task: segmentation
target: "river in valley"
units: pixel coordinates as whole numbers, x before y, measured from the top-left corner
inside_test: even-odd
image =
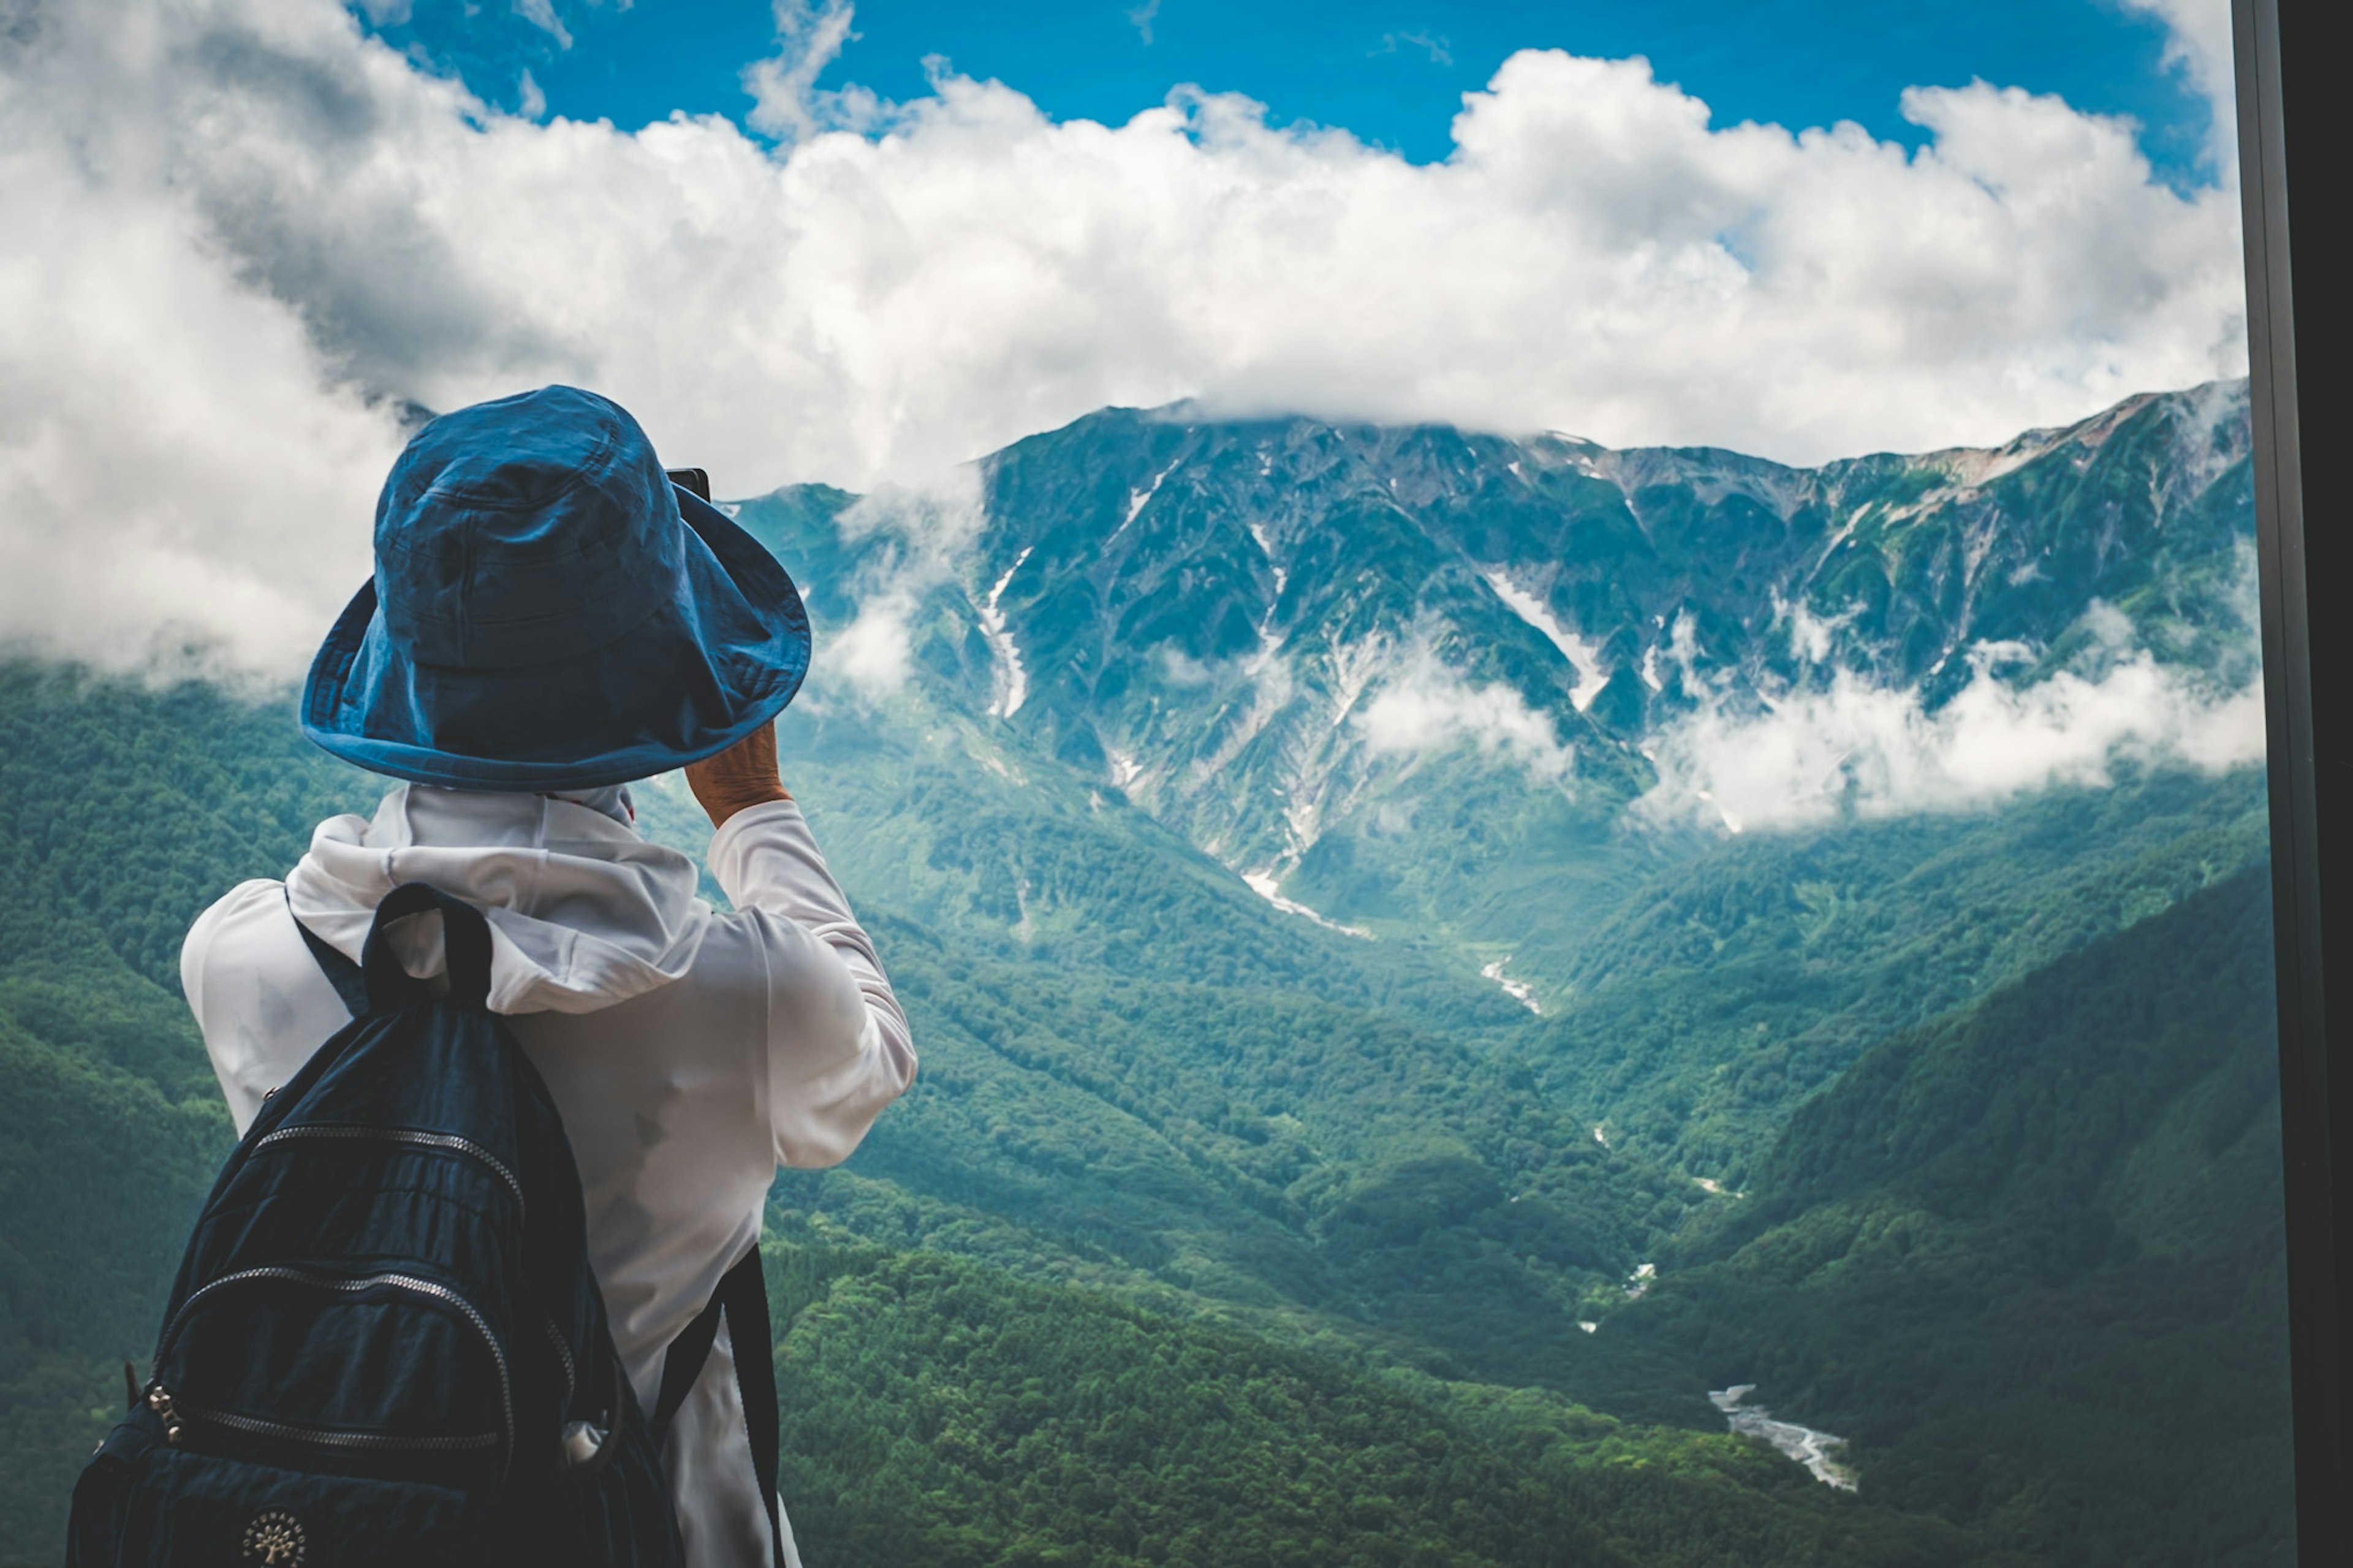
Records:
[[[1805,1465],[1817,1479],[1838,1489],[1855,1490],[1856,1479],[1832,1455],[1833,1450],[1844,1447],[1847,1439],[1773,1417],[1766,1407],[1743,1404],[1746,1396],[1755,1391],[1755,1384],[1736,1384],[1724,1390],[1710,1392],[1708,1397],[1725,1416],[1730,1429],[1736,1434],[1762,1437],[1785,1455]]]

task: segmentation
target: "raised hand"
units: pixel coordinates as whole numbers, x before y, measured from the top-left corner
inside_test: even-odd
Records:
[[[747,806],[792,798],[780,781],[773,722],[761,726],[731,747],[700,762],[688,764],[684,770],[688,784],[715,828]]]

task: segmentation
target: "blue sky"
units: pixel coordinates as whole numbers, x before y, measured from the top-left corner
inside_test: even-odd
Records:
[[[2168,184],[2195,184],[2210,117],[2206,102],[2162,62],[2165,34],[2158,18],[2107,0],[1029,0],[988,6],[929,0],[859,0],[854,37],[817,83],[828,89],[855,83],[898,101],[924,92],[926,58],[944,58],[957,72],[1017,87],[1053,117],[1122,122],[1181,83],[1244,93],[1268,105],[1272,121],[1337,125],[1419,162],[1444,157],[1461,93],[1482,87],[1506,55],[1534,46],[1609,58],[1645,54],[1660,74],[1710,103],[1719,126],[1750,119],[1799,127],[1853,119],[1880,137],[1918,146],[1925,135],[1901,119],[1899,95],[1907,85],[1962,85],[1974,79],[2060,95],[2078,109],[2137,119],[2144,150]],[[370,28],[504,107],[517,106],[526,68],[553,113],[635,128],[680,110],[743,118],[752,105],[739,80],[743,66],[774,51],[774,15],[765,0],[375,0],[374,12],[403,19]]]

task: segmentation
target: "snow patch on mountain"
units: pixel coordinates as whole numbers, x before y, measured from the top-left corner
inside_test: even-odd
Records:
[[[1280,895],[1278,879],[1271,870],[1241,873],[1241,879],[1255,892],[1280,911],[1305,918],[1318,925],[1339,933],[1364,940],[1373,940],[1373,933],[1366,929],[1334,921],[1313,909]]]
[[[1569,694],[1573,708],[1583,713],[1608,682],[1609,674],[1603,663],[1600,647],[1565,627],[1536,595],[1518,586],[1502,568],[1484,571],[1482,575],[1499,598],[1525,622],[1546,637],[1577,671],[1578,680]],[[1516,474],[1518,464],[1509,465]]]
[[[1250,536],[1269,563],[1274,580],[1274,599],[1279,603],[1287,587],[1289,573],[1276,559],[1269,532],[1262,522],[1254,518],[1246,523]],[[1270,622],[1277,605],[1270,605],[1267,615]]]
[[[1508,977],[1504,972],[1511,958],[1507,955],[1482,966],[1480,972],[1482,977],[1493,982],[1533,1013],[1542,1016],[1543,1008],[1535,996],[1533,986],[1527,983]]]
[[[1656,693],[1663,689],[1663,679],[1659,671],[1659,648],[1654,645],[1644,650],[1643,658],[1639,668],[1639,676],[1650,691]]]
[[[1008,628],[999,601],[1013,577],[1029,557],[1034,547],[1024,547],[1014,562],[997,581],[979,607],[979,625],[995,663],[995,693],[987,711],[993,717],[1010,718],[1025,702],[1029,686],[1018,647]]]
[[[1384,668],[1389,657],[1387,646],[1377,639],[1361,642],[1334,645],[1326,655],[1334,698],[1329,726],[1335,730],[1355,711],[1357,703]]]
[[[1154,477],[1145,489],[1131,492],[1125,514],[1111,537],[1115,537],[1132,524],[1166,479],[1182,461],[1181,458],[1174,461]]]

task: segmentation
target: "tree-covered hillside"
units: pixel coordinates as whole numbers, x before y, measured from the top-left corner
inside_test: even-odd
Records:
[[[1757,1162],[1795,1107],[1831,1082],[1880,1037],[1947,1013],[2090,943],[2131,927],[2201,889],[2267,862],[2267,813],[2261,771],[2247,767],[2215,781],[2183,773],[2133,772],[2110,789],[2052,791],[1994,813],[1919,816],[1735,838],[1655,869],[1627,894],[1574,969],[1578,984],[1529,1051],[1547,1092],[1605,1127],[1614,1145],[1642,1151],[1736,1190],[1750,1185]]]
[[[178,940],[198,910],[234,880],[282,869],[319,816],[366,798],[360,776],[290,744],[283,705],[253,706],[200,687],[153,691],[18,663],[0,665],[0,1562],[53,1564],[62,1539],[63,1501],[85,1456],[121,1407],[124,1358],[145,1358],[189,1223],[230,1140],[229,1121],[177,986]]]
[[[1749,1196],[1678,1238],[1656,1289],[1602,1335],[1630,1402],[1682,1368],[1711,1388],[1752,1382],[1778,1413],[1845,1435],[1876,1499],[1947,1519],[2031,1560],[2088,1564],[2285,1563],[2293,1559],[2284,1230],[2268,879],[2246,870],[1947,1016],[1878,1042],[1796,1115],[1758,1166]]]
[[[1200,1562],[1187,1542],[1250,1543],[1245,1561],[1712,1563],[1727,1543],[1789,1541],[1852,1563],[1933,1563],[1963,1537],[1820,1490],[1733,1436],[1620,1425],[1553,1395],[1512,1393],[1517,1369],[1557,1352],[1560,1295],[1596,1289],[1684,1205],[1660,1193],[1687,1186],[1546,1125],[1522,1073],[1477,1042],[1492,994],[1429,979],[1431,1021],[1315,994],[1313,964],[1275,984],[1284,931],[1239,945],[1232,928],[1273,918],[1247,890],[1227,889],[1225,919],[1177,925],[1205,945],[1112,969],[1089,936],[1076,956],[959,940],[879,910],[871,915],[925,1048],[924,1083],[846,1169],[779,1183],[780,1328],[793,1492],[818,1561],[981,1563]],[[216,890],[291,862],[318,816],[370,804],[376,785],[302,745],[284,705],[194,686],[156,690],[21,663],[0,671],[0,826],[11,922],[0,973],[6,1121],[0,1124],[1,1563],[52,1564],[70,1478],[118,1408],[123,1360],[142,1363],[187,1223],[229,1134],[174,979],[175,935]],[[1554,1198],[1499,1205],[1502,1180],[1552,1183]]]
[[[1885,1563],[2078,1562],[2082,1513],[1955,1506],[1936,1457],[1990,1452],[2019,1418],[2001,1403],[1971,1405],[1920,1369],[1957,1333],[2006,1354],[2033,1341],[2031,1313],[1969,1322],[1972,1299],[1928,1291],[1879,1352],[1921,1418],[1818,1398],[1792,1371],[1819,1344],[1870,1333],[1877,1294],[1767,1308],[1716,1279],[1760,1246],[1719,1216],[1782,1215],[1781,1173],[1860,1089],[1954,1024],[1894,1036],[1797,1119],[1743,1199],[1712,1196],[1684,1172],[1601,1143],[1532,1066],[1575,1047],[1541,1021],[1434,963],[1280,915],[1127,812],[1048,851],[1082,858],[1030,923],[980,899],[956,823],[988,822],[1000,847],[1052,831],[1053,797],[1003,781],[901,816],[900,844],[925,846],[887,885],[928,894],[928,921],[867,908],[918,1030],[924,1079],[843,1171],[788,1175],[777,1188],[780,1348],[793,1497],[814,1562],[1187,1563],[1214,1536],[1223,1562]],[[227,1132],[172,979],[173,938],[212,891],[288,863],[315,818],[376,792],[300,743],[282,707],[194,687],[154,690],[18,664],[0,684],[6,886],[5,1238],[6,1538],[45,1564],[68,1481],[118,1398],[121,1359],[142,1357],[184,1226]],[[1737,1374],[1856,1441],[1865,1492],[1833,1494],[1778,1455],[1723,1432],[1699,1393]],[[2075,963],[2032,975],[2104,975],[2114,962],[2088,940],[2120,922],[2149,963],[2189,933],[2237,929],[2207,894],[2152,921],[2162,901],[2114,880],[2095,919],[2045,898],[2038,921]],[[2217,1216],[2263,1193],[2257,1110],[2215,1144],[2216,1111],[2143,1158],[2139,1180],[2212,1192]],[[2233,835],[2248,785],[2158,780],[2075,804],[2070,832],[2128,798],[2152,844]],[[1996,821],[1918,829],[1933,843],[1847,868],[1883,936],[1904,880],[1940,855],[1986,879],[2021,853]],[[795,779],[828,839],[872,857],[886,823],[861,819],[854,756],[807,730]],[[2153,1311],[2183,1310],[2185,1278],[2247,1280],[2223,1230],[2185,1222]],[[2037,1439],[2064,1460],[2113,1408],[2076,1386],[2033,1391]],[[2261,939],[2245,932],[2177,971],[2234,976],[2242,1037],[2262,998]],[[2174,1453],[2217,1391],[2200,1382],[2142,1402],[2143,1445]],[[1987,1116],[1941,1076],[1904,1107],[1949,1137]],[[1738,845],[1712,874],[1729,888],[1789,885],[1761,848]],[[2243,1321],[2205,1328],[2262,1361],[2266,1303],[2258,1287]],[[2058,1465],[2061,1484],[2129,1502],[2137,1482]],[[2094,1313],[2116,1284],[2104,1273],[2048,1287]],[[657,831],[682,833],[684,803],[657,785],[644,793]],[[1682,950],[1683,1006],[1704,1010],[1708,966]],[[1658,1289],[1637,1302],[1620,1286],[1638,1260],[1664,1265]],[[1697,1300],[1702,1342],[1742,1351],[1706,1362],[1677,1339]],[[2261,1493],[2242,1489],[2240,1536],[2266,1540]],[[1980,1224],[1956,1267],[2004,1244]],[[2260,1095],[2262,1059],[2243,1057],[2233,1083]],[[1778,853],[1834,858],[1835,844],[1785,841]],[[1778,906],[1752,891],[1768,954]],[[1104,823],[1079,791],[1071,824]],[[2161,1075],[2142,1100],[2170,1107]]]
[[[778,1215],[768,1255],[785,1417],[785,1487],[806,1561],[848,1568],[939,1563],[944,1568],[1141,1568],[1141,1564],[1403,1565],[1653,1568],[1810,1563],[1944,1568],[2009,1562],[1940,1520],[1908,1517],[1823,1487],[1767,1448],[1726,1435],[1628,1425],[1543,1393],[1386,1374],[1134,1307],[1100,1293],[1039,1288],[951,1256],[881,1250]]]

